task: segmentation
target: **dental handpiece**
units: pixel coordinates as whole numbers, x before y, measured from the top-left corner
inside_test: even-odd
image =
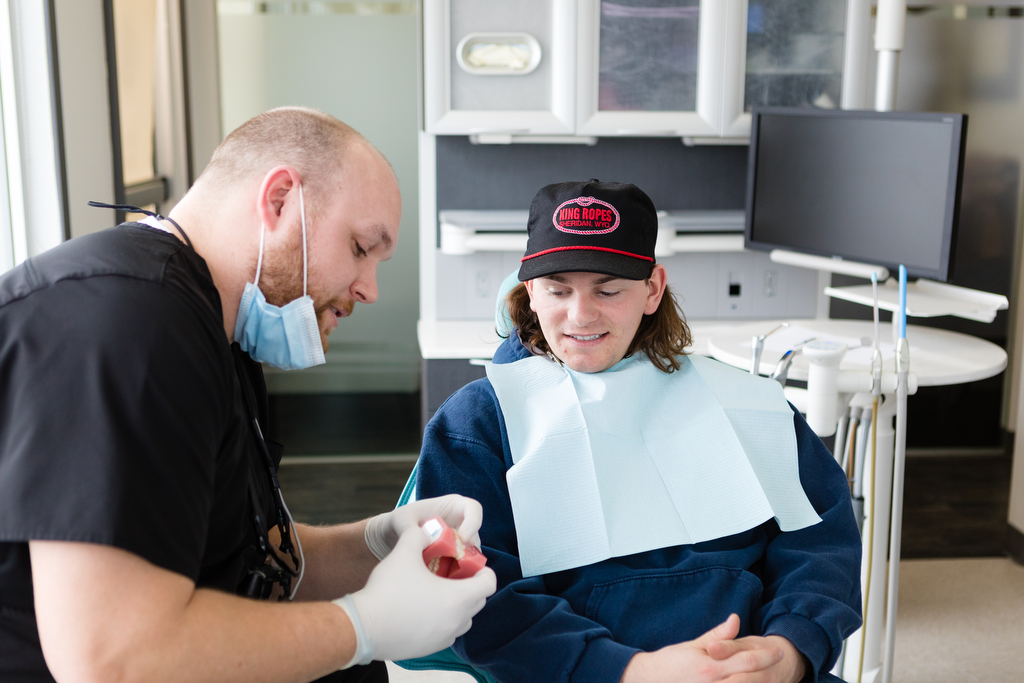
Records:
[[[752,337],[752,363],[750,373],[756,376],[759,375],[760,362],[764,344],[764,340],[769,336],[780,329],[789,327],[789,323],[783,322],[768,332],[762,335]]]

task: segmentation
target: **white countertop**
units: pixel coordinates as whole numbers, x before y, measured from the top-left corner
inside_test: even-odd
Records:
[[[425,359],[490,359],[503,340],[496,334],[494,322],[490,320],[458,321],[433,321],[419,320],[417,328],[421,356]],[[701,321],[688,321],[694,341],[688,351],[701,355],[710,355],[709,342],[716,335],[736,329],[738,322],[715,320]],[[743,325],[751,321],[742,321]]]
[[[417,333],[421,356],[425,359],[491,359],[495,351],[503,340],[496,334],[494,320],[452,321],[430,321],[420,319],[417,325]]]
[[[1004,350],[991,342],[960,333],[926,327],[907,325],[907,336],[910,346],[910,371],[917,376],[919,386],[940,386],[975,381],[996,375],[1006,367],[1007,356]],[[862,337],[873,337],[873,324],[865,321],[835,320],[791,320],[791,329],[778,332],[766,339],[759,370],[763,374],[770,374],[785,351],[809,337],[837,339],[846,342],[851,348],[841,365],[841,369],[870,372],[871,347],[853,348]],[[769,331],[782,321],[759,321],[733,326],[714,335],[709,344],[712,357],[740,368],[749,369],[752,361],[752,337]],[[895,372],[891,324],[881,324],[880,331],[884,373]],[[808,363],[802,355],[798,355],[791,366],[789,377],[796,380],[807,380]]]
[[[911,348],[911,371],[915,373],[921,386],[937,386],[975,381],[996,375],[1006,367],[1007,353],[995,344],[969,335],[931,328],[908,325],[907,335]],[[417,327],[420,350],[424,359],[490,359],[502,341],[496,334],[493,320],[457,321],[432,321],[420,320]],[[697,320],[688,322],[695,341],[689,350],[693,353],[710,356],[744,369],[749,369],[751,358],[751,338],[774,328],[780,320],[750,321]],[[803,319],[790,321],[791,329],[768,337],[763,351],[760,371],[769,374],[792,341],[803,334],[848,339],[855,345],[855,340],[872,335],[872,323],[859,321]],[[841,367],[845,370],[870,370],[870,349],[852,349]],[[884,372],[893,372],[891,347],[892,329],[888,323],[881,326]],[[807,380],[807,362],[798,355],[788,375],[795,380]]]

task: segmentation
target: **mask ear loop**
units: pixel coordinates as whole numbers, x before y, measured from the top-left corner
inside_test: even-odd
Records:
[[[260,276],[262,263],[264,247],[265,225],[261,220],[261,225],[259,245],[259,252],[257,266],[254,283],[253,284],[258,287],[258,284]]]
[[[307,296],[307,268],[308,270],[307,253],[306,222],[304,207],[303,190],[300,181],[298,188],[300,203],[300,213],[302,229],[303,247],[303,296]]]
[[[303,193],[301,182],[298,185],[300,204],[300,213],[302,230],[303,246],[303,296],[307,295],[307,272],[308,268],[307,255],[306,222],[305,215]],[[258,286],[260,276],[264,249],[265,225],[261,220],[261,225],[258,260],[256,272],[254,281],[254,285]]]

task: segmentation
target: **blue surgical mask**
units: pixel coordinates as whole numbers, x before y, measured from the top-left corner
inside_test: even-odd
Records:
[[[302,228],[303,260],[303,296],[280,307],[269,304],[258,285],[262,264],[265,226],[261,225],[259,252],[255,280],[245,285],[237,316],[234,337],[244,351],[254,359],[285,370],[302,369],[325,363],[325,359],[317,317],[312,299],[307,292],[307,267],[306,224],[301,183],[298,187]]]

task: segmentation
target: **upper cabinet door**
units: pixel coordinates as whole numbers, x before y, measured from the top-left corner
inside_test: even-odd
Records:
[[[424,28],[424,103],[426,132],[436,134],[571,134],[575,123],[576,0],[425,0],[423,6]]]
[[[577,114],[576,133],[582,135],[703,136],[720,134],[722,117],[722,85],[727,6],[732,0],[580,0],[578,5]]]
[[[843,103],[844,49],[847,21],[847,0],[748,0],[728,0],[737,6],[728,28],[729,61],[725,70],[730,76],[725,85],[723,134],[727,136],[748,136],[750,132],[750,112],[755,105],[799,107],[838,108]],[[868,48],[866,44],[862,50],[847,51],[847,55],[859,55]],[[742,49],[730,48],[737,45]]]

